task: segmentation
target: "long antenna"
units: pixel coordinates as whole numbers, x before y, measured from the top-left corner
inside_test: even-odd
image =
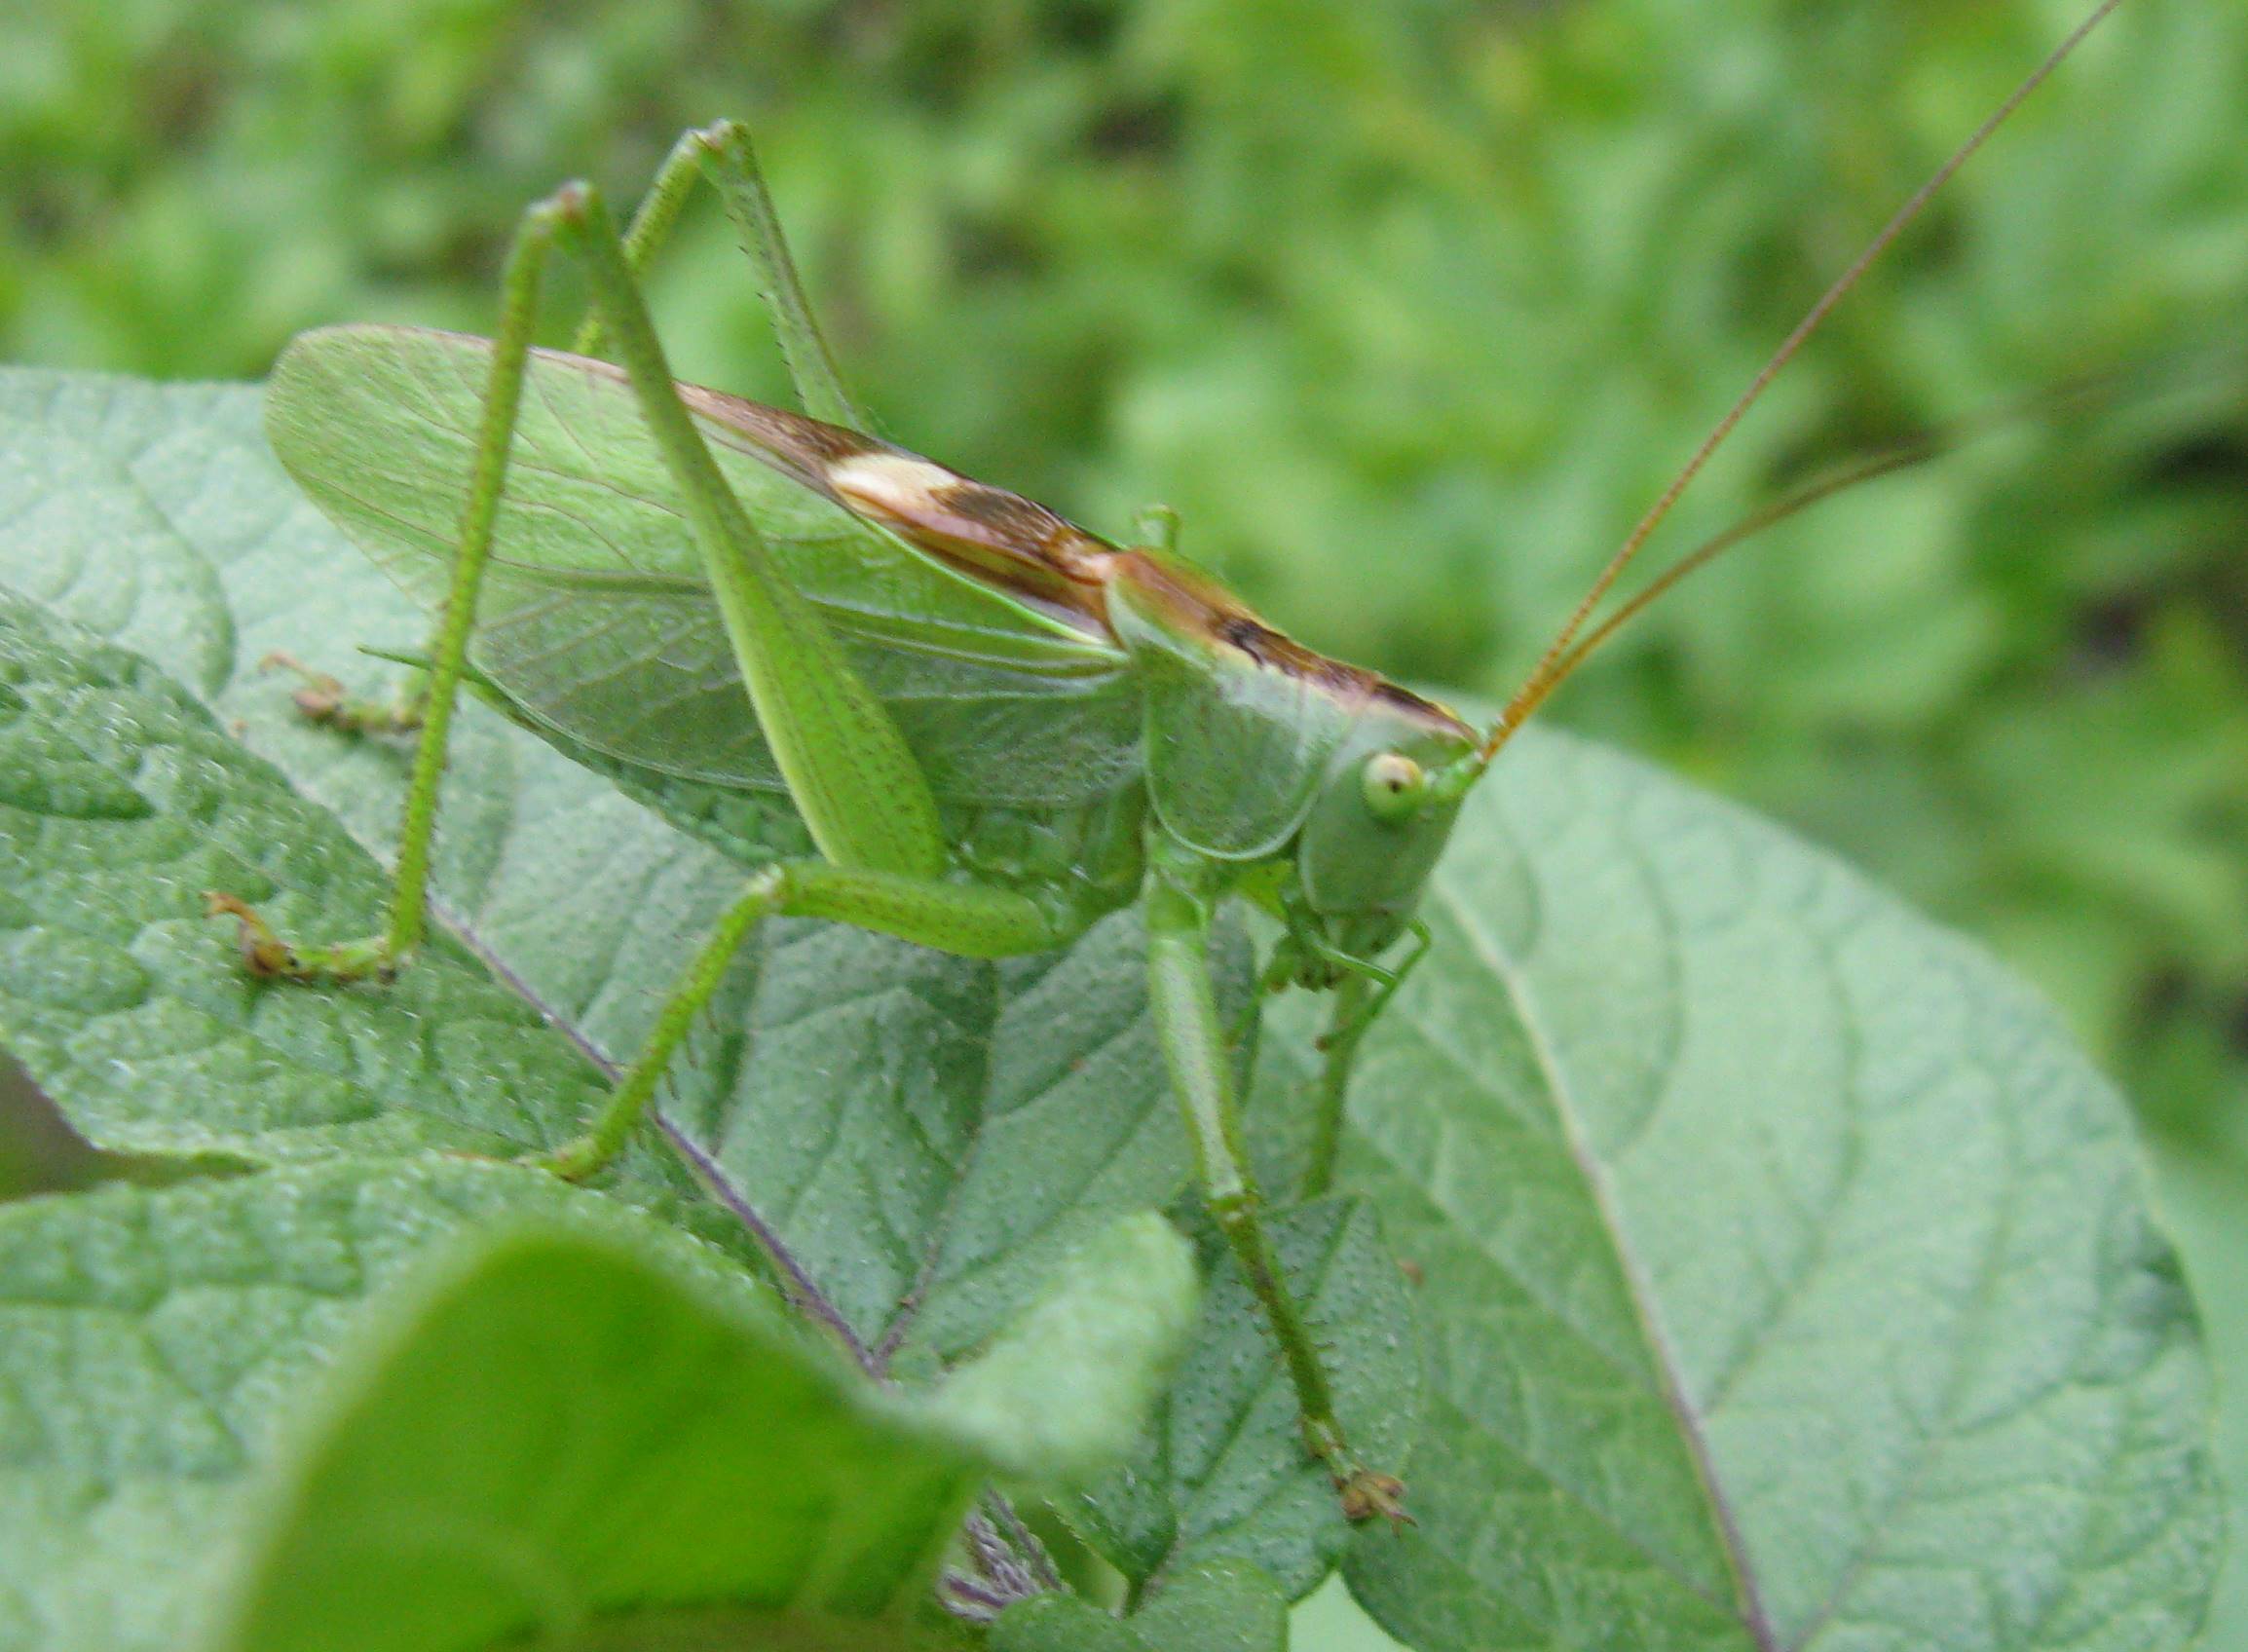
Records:
[[[2178,361],[2168,357],[2127,368],[2079,377],[1988,408],[1945,427],[1916,433],[1881,450],[1854,458],[1753,511],[1677,560],[1565,651],[1551,675],[1555,686],[1573,674],[1590,656],[1683,580],[1734,546],[1837,494],[1944,455],[1972,438],[2029,416],[2086,406],[2118,394],[2126,383],[2166,376]]]
[[[1588,620],[1697,475],[1784,366],[1930,200],[2122,0],[2104,1],[2033,71],[1902,206],[1802,319],[1628,536],[1505,708],[1479,750],[1479,760],[1486,764],[1589,652],[1571,650]],[[1695,553],[1694,566],[1709,559],[1724,545]],[[1676,582],[1673,575],[1660,582],[1662,589]]]

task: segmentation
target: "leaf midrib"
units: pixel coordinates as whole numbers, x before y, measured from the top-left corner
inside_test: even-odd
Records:
[[[1759,1652],[1781,1652],[1737,1521],[1718,1479],[1703,1417],[1687,1397],[1676,1352],[1665,1329],[1651,1291],[1626,1243],[1611,1181],[1585,1135],[1580,1111],[1527,984],[1485,926],[1448,882],[1439,878],[1432,892],[1505,995],[1517,1019],[1559,1123],[1563,1141],[1589,1191],[1613,1255],[1664,1401],[1675,1420],[1714,1521],[1718,1542],[1737,1585],[1736,1616]],[[1697,1596],[1704,1592],[1660,1557],[1650,1557]]]

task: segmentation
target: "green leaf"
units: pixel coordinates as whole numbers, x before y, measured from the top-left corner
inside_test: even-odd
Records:
[[[648,1244],[531,1225],[484,1236],[394,1304],[347,1360],[282,1480],[242,1590],[210,1645],[228,1652],[290,1652],[315,1644],[344,1652],[468,1652],[515,1635],[568,1638],[609,1614],[723,1603],[739,1610],[885,1617],[918,1606],[986,1466],[952,1434],[884,1396],[826,1350],[817,1355],[771,1301],[655,1263]]]
[[[2235,1373],[2248,1371],[2248,1167],[2236,1150],[2206,1143],[2172,1142],[2157,1137],[2154,1145],[2160,1211],[2176,1239],[2206,1322],[2211,1350],[2219,1372],[2232,1379],[2220,1383],[2216,1440],[2220,1474],[2225,1486],[2229,1543],[2202,1643],[2214,1652],[2229,1652],[2248,1645],[2248,1393]]]
[[[442,945],[392,990],[278,991],[230,966],[228,929],[203,917],[202,890],[222,888],[270,905],[276,921],[318,932],[363,933],[379,925],[385,885],[378,872],[322,810],[305,803],[146,663],[0,592],[0,900],[8,937],[0,957],[0,1033],[84,1133],[103,1147],[144,1150],[215,1150],[262,1158],[440,1147],[501,1155],[561,1139],[603,1091],[602,1074],[456,946]]]
[[[16,507],[0,524],[0,582],[143,657],[192,694],[241,742],[272,763],[303,799],[331,810],[352,837],[384,860],[394,842],[408,752],[397,741],[340,738],[294,714],[287,677],[258,668],[272,651],[289,651],[372,692],[399,674],[356,653],[361,643],[417,654],[428,630],[420,612],[318,517],[273,464],[259,423],[259,394],[250,387],[155,387],[113,378],[19,371],[0,373],[0,459]],[[482,707],[468,706],[457,727],[437,845],[439,915],[488,957],[504,957],[524,993],[596,1053],[631,1052],[654,1016],[658,992],[740,883],[740,871]],[[282,890],[312,923],[342,926],[323,938],[366,931],[380,909],[382,882],[372,868],[351,869],[323,831],[304,886]],[[75,1122],[98,1135],[56,1087]]]
[[[582,1621],[587,1645],[695,1645],[695,1634],[739,1634],[749,1606],[790,1601],[789,1645],[874,1644],[818,1638],[819,1622],[916,1595],[962,1502],[991,1470],[996,1424],[970,1431],[949,1408],[883,1398],[829,1353],[817,1356],[764,1294],[718,1257],[609,1200],[512,1166],[343,1160],[160,1190],[121,1187],[0,1208],[0,1646],[97,1652],[183,1646],[244,1526],[254,1529],[232,1646],[319,1644],[439,1645],[438,1625]],[[1145,1393],[1183,1327],[1185,1302],[1143,1298],[1125,1310],[1135,1332],[1047,1315],[1007,1338],[1014,1358],[1066,1378],[1072,1355],[1141,1368],[1106,1373],[1111,1388]],[[1003,1456],[1022,1472],[1079,1471],[1118,1424],[1090,1414],[1019,1429]],[[1088,1285],[1103,1258],[1179,1272],[1178,1242],[1149,1216],[1127,1221],[1065,1282]],[[631,1636],[611,1607],[668,1599],[727,1602],[721,1617],[654,1618]],[[408,1275],[413,1283],[367,1319],[367,1299]],[[335,1385],[307,1418],[301,1397],[319,1380]],[[1040,1337],[1082,1331],[1082,1343],[1040,1346]]]
[[[1186,1146],[1146,1011],[1143,932],[1136,911],[1106,919],[1067,951],[986,964],[966,962],[831,925],[779,925],[767,951],[742,960],[674,1083],[665,1111],[713,1178],[740,1202],[762,1211],[864,1340],[912,1362],[947,1361],[979,1344],[1024,1301],[1056,1256],[1119,1210],[1168,1203],[1188,1182]],[[1247,952],[1237,931],[1225,947],[1221,1000],[1236,1015],[1248,989]]]
[[[2126,1112],[2044,1008],[1974,949],[1888,901],[1821,853],[1630,763],[1554,736],[1518,740],[1467,812],[1427,906],[1436,950],[1368,1041],[1352,1102],[1344,1183],[1375,1200],[1399,1253],[1417,1270],[1432,1396],[1409,1483],[1415,1528],[1363,1537],[1348,1562],[1353,1590],[1387,1629],[1423,1652],[1512,1646],[2094,1648],[2177,1644],[2199,1621],[2218,1551],[2205,1368],[2174,1256],[2152,1227]],[[1266,1049],[1299,1047],[1282,1027]]]
[[[1057,1269],[1044,1299],[931,1401],[911,1401],[868,1381],[830,1345],[816,1348],[768,1295],[747,1289],[639,1220],[597,1226],[524,1222],[478,1236],[395,1297],[350,1353],[281,1470],[244,1578],[211,1645],[220,1652],[478,1648],[511,1635],[555,1645],[906,1645],[968,1502],[995,1469],[1041,1483],[1079,1477],[1111,1461],[1148,1408],[1189,1321],[1196,1288],[1185,1244],[1150,1212],[1119,1221]],[[846,1641],[838,1620],[886,1619]]]
[[[1157,1215],[1145,1213],[1119,1220],[1064,1259],[1035,1301],[978,1358],[951,1375],[936,1398],[937,1412],[958,1433],[977,1442],[990,1460],[1010,1476],[1057,1488],[1080,1483],[1122,1459],[1159,1400],[1194,1321],[1199,1286],[1191,1247]]]
[[[443,1148],[506,1157],[567,1139],[607,1089],[605,1073],[459,945],[441,937],[392,989],[280,990],[248,979],[233,964],[226,929],[202,916],[202,891],[219,887],[262,901],[283,926],[315,934],[367,933],[381,922],[387,881],[334,820],[211,725],[210,715],[145,662],[0,591],[0,1036],[102,1154],[98,1163],[138,1180],[295,1158]],[[682,1210],[693,1184],[672,1156],[639,1145],[618,1172],[637,1196]]]
[[[1252,1562],[1293,1598],[1304,1595],[1329,1573],[1352,1537],[1326,1469],[1303,1452],[1293,1390],[1268,1356],[1260,1311],[1235,1269],[1219,1267],[1172,1395],[1124,1466],[1056,1511],[1133,1583],[1218,1558]],[[1419,1357],[1405,1281],[1382,1241],[1375,1214],[1363,1200],[1330,1200],[1277,1214],[1271,1234],[1326,1357],[1339,1413],[1363,1461],[1376,1471],[1406,1474],[1420,1397]]]
[[[144,662],[0,590],[0,1037],[97,1150],[94,1173],[148,1183],[327,1156],[449,1151],[508,1158],[570,1139],[607,1091],[604,1071],[458,944],[441,936],[395,984],[302,990],[250,979],[238,965],[227,928],[204,917],[203,890],[223,888],[263,902],[277,920],[318,934],[366,933],[379,923],[387,889],[378,870],[328,815],[212,726],[208,714]],[[716,1216],[678,1158],[644,1139],[622,1155],[608,1183],[634,1200],[754,1257],[753,1237]]]
[[[613,1203],[517,1168],[435,1160],[411,1164],[341,1162],[154,1190],[124,1186],[0,1207],[0,1646],[44,1652],[176,1652],[242,1520],[250,1478],[273,1463],[281,1416],[360,1321],[367,1298],[463,1228],[511,1215],[619,1221]]]
[[[1374,1624],[1350,1595],[1339,1573],[1292,1609],[1290,1621],[1290,1645],[1293,1652],[1404,1652],[1403,1646]]]
[[[1181,1571],[1130,1617],[1120,1619],[1073,1598],[1052,1596],[1037,1597],[1008,1610],[999,1620],[991,1639],[992,1652],[1284,1652],[1289,1642],[1286,1598],[1268,1576],[1240,1560],[1216,1560]]]

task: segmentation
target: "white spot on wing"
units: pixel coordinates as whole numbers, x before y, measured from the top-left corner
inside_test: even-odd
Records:
[[[831,488],[849,505],[873,514],[895,519],[922,518],[939,510],[934,497],[960,485],[961,477],[938,465],[908,455],[878,453],[853,456],[830,466],[826,475]]]

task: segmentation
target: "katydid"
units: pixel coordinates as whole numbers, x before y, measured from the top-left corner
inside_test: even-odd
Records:
[[[1592,613],[1680,493],[1777,372],[1926,200],[2117,3],[2105,0],[1906,206],[1812,310],[1625,543],[1493,727],[1480,731],[1435,701],[1293,642],[1171,550],[1168,528],[1124,545],[875,437],[846,395],[799,283],[745,131],[730,122],[684,136],[622,237],[591,185],[573,183],[528,210],[511,246],[496,341],[387,325],[334,328],[297,339],[275,369],[268,417],[276,452],[314,502],[439,618],[388,929],[364,941],[292,947],[232,896],[210,898],[240,921],[244,957],[256,971],[306,980],[383,976],[408,962],[423,938],[431,834],[450,718],[466,678],[525,724],[621,771],[785,796],[818,853],[758,867],[662,1006],[654,1032],[583,1136],[539,1161],[571,1179],[593,1174],[619,1150],[737,949],[768,916],[838,920],[963,956],[1004,957],[1065,946],[1104,915],[1137,901],[1145,920],[1151,1011],[1208,1207],[1263,1308],[1298,1402],[1305,1446],[1329,1469],[1349,1516],[1402,1518],[1400,1480],[1357,1457],[1335,1413],[1321,1358],[1260,1222],[1207,957],[1213,916],[1226,897],[1248,898],[1281,925],[1264,982],[1334,993],[1308,1192],[1328,1182],[1353,1049],[1419,954],[1413,909],[1464,798],[1530,712],[1623,620],[1725,544],[1705,546],[1588,633]],[[673,381],[637,282],[698,176],[711,180],[757,262],[803,415]],[[556,249],[581,262],[594,302],[575,354],[532,349],[542,274]]]

